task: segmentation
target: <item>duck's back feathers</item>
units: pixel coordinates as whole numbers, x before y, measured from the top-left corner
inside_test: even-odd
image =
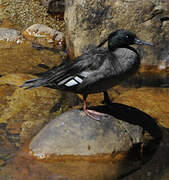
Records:
[[[86,53],[75,59],[72,63],[68,64],[63,64],[59,66],[54,68],[46,73],[41,77],[34,79],[26,81],[22,86],[28,88],[35,88],[41,86],[49,87],[51,88],[65,90],[80,93],[86,92],[87,94],[100,92],[109,88],[116,84],[121,80],[128,74],[130,74],[136,70],[137,70],[139,59],[139,57],[137,53],[131,49],[125,48],[119,48],[113,52],[114,53],[109,52],[107,48],[96,48]]]
[[[104,61],[103,60],[106,54],[107,50],[101,48],[97,48],[85,53],[74,60],[71,63],[63,64],[50,70],[45,73],[40,77],[35,79],[28,80],[20,87],[24,87],[28,89],[30,88],[34,88],[42,86],[59,89],[64,89],[66,90],[73,87],[75,85],[79,85],[79,83],[82,83],[83,79],[90,74],[93,70],[97,70],[101,65]]]

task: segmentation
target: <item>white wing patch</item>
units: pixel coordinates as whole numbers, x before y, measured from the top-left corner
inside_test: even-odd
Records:
[[[83,80],[77,76],[73,78],[80,83],[82,83]]]
[[[88,72],[83,71],[83,72],[78,75],[74,76],[70,76],[62,80],[58,83],[59,86],[66,85],[64,86],[70,87],[81,84],[83,81],[83,79],[87,77],[90,73]]]
[[[62,80],[58,83],[58,85],[62,85],[68,82],[73,79],[73,76],[69,76],[69,77]]]
[[[67,81],[66,80],[65,86],[70,87],[75,85],[80,84],[83,82],[83,79],[77,76],[76,76],[74,77],[73,77]]]
[[[65,85],[69,87],[73,86],[78,84],[78,82],[77,82],[73,79],[69,81],[65,84]]]

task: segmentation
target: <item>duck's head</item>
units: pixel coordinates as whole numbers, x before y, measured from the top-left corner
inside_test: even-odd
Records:
[[[140,45],[147,45],[152,46],[152,44],[148,42],[141,40],[136,36],[137,35],[127,30],[120,29],[122,30],[118,30],[110,34],[107,40],[108,40],[108,44],[109,50],[111,50],[122,47],[127,47],[127,46],[135,44]]]

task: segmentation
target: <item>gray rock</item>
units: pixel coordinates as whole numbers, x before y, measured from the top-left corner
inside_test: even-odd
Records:
[[[16,41],[20,39],[21,37],[21,33],[19,31],[12,29],[4,28],[0,28],[0,40],[5,41]]]
[[[64,113],[51,121],[50,123],[35,136],[29,146],[29,148],[34,156],[38,158],[44,158],[49,155],[81,155],[85,156],[86,155],[109,154],[119,152],[126,152],[135,144],[142,142],[142,135],[143,137],[142,130],[143,130],[140,126],[131,124],[127,122],[118,119],[110,115],[102,116],[100,122],[94,120],[89,117],[81,110],[73,110]]]
[[[66,34],[67,48],[72,58],[76,57],[80,55],[85,51],[94,47],[97,45],[112,32],[118,29],[128,29],[137,34],[139,38],[153,43],[155,45],[153,48],[147,47],[140,47],[139,50],[143,56],[142,63],[147,65],[156,64],[161,65],[161,61],[167,66],[169,63],[169,56],[168,52],[169,46],[169,35],[168,31],[169,23],[169,2],[160,0],[159,1],[149,0],[110,0],[94,0],[90,1],[82,0],[66,0],[65,18],[66,26]]]
[[[48,7],[50,2],[53,0],[41,0],[41,4],[42,2],[43,6]]]
[[[26,39],[34,41],[36,43],[42,44],[44,45],[53,47],[54,46],[59,49],[60,48],[64,48],[65,44],[65,38],[64,33],[61,32],[47,26],[43,24],[34,24],[28,28],[22,33],[23,35]]]
[[[41,2],[44,6],[48,8],[48,12],[53,13],[63,13],[65,9],[65,0],[41,0]]]

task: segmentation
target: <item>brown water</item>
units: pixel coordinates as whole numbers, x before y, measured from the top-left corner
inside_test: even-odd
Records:
[[[128,154],[128,158],[120,157],[115,160],[111,161],[84,161],[80,160],[76,161],[53,161],[47,162],[37,160],[30,157],[23,149],[18,151],[13,158],[9,160],[0,172],[1,180],[11,179],[14,180],[48,180],[62,180],[66,179],[73,180],[105,180],[124,179],[131,180],[129,179],[150,180],[148,179],[157,180],[163,180],[168,179],[169,165],[167,157],[169,156],[169,152],[165,145],[158,145],[158,148],[154,151],[149,152],[145,150],[141,157],[139,152],[132,151]],[[163,143],[166,143],[169,139],[166,138],[168,133],[165,129],[164,131],[165,137]]]

